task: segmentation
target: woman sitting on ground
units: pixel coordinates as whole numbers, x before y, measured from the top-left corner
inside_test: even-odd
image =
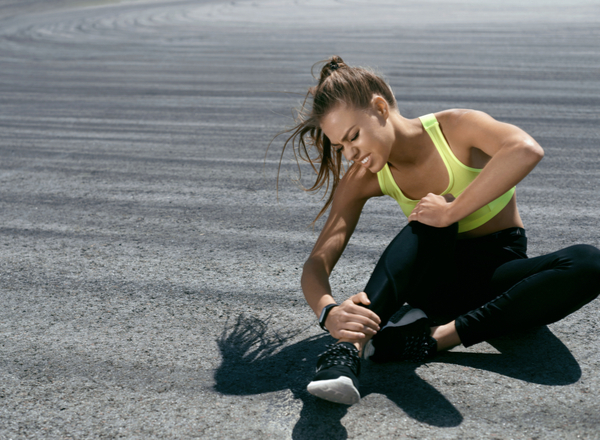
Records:
[[[558,321],[597,297],[600,290],[600,250],[588,245],[577,245],[532,259],[526,256],[527,238],[516,204],[515,187],[543,158],[543,150],[533,138],[513,124],[501,123],[483,112],[459,109],[447,110],[408,120],[399,113],[394,95],[384,80],[366,69],[347,66],[340,57],[334,56],[323,65],[318,85],[310,89],[306,98],[312,98],[312,108],[306,112],[284,145],[290,144],[319,171],[312,190],[331,185],[331,194],[317,218],[331,208],[329,216],[304,267],[301,284],[305,296],[323,328],[339,341],[319,357],[316,374],[307,389],[315,396],[338,403],[353,404],[360,400],[358,377],[362,358],[377,362],[406,360],[425,361],[440,351],[462,344],[467,347],[507,333]],[[395,198],[410,222],[400,231],[382,255],[363,291],[338,304],[333,298],[328,278],[352,235],[366,200],[385,195]],[[343,157],[352,164],[343,174]],[[310,158],[310,148],[314,148],[319,157]]]

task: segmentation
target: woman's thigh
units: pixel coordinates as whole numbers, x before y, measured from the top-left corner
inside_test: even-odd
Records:
[[[574,245],[549,254],[524,260],[508,262],[497,269],[492,277],[491,284],[494,294],[505,298],[503,302],[510,303],[512,308],[517,308],[524,311],[536,325],[547,324],[558,320],[578,309],[583,305],[595,298],[600,290],[600,252],[597,248],[587,245]]]
[[[477,239],[462,240],[457,243],[454,256],[452,275],[445,279],[441,279],[435,289],[427,293],[426,301],[417,301],[416,306],[424,309],[436,324],[450,321],[462,314],[481,306],[498,296],[498,292],[491,284],[497,269],[513,261],[526,261],[527,240],[524,229],[518,228],[512,228],[488,236]]]
[[[491,281],[491,290],[496,297],[477,308],[460,315],[455,321],[462,343],[467,346],[514,331],[536,326],[549,324],[563,318],[597,297],[600,290],[600,251],[594,247],[586,245],[576,245],[545,255],[525,260],[518,260],[505,263],[496,270]]]

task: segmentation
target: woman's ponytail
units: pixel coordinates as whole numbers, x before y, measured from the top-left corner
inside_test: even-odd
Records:
[[[290,134],[283,145],[277,178],[279,181],[279,172],[286,147],[291,144],[295,159],[299,157],[310,164],[317,175],[315,183],[309,188],[302,188],[306,191],[316,192],[325,186],[325,197],[330,187],[331,190],[325,204],[316,217],[313,223],[321,217],[332,203],[335,190],[344,173],[342,165],[342,154],[331,148],[331,144],[320,128],[320,122],[326,114],[340,104],[344,104],[359,109],[365,109],[370,105],[374,94],[383,97],[391,108],[397,108],[395,98],[389,85],[380,77],[368,69],[348,66],[340,56],[333,56],[328,59],[315,64],[312,68],[323,63],[317,85],[309,89],[303,103],[298,112],[297,124],[293,127],[278,134]],[[316,152],[316,157],[310,155],[312,151]],[[308,106],[310,100],[312,105]]]

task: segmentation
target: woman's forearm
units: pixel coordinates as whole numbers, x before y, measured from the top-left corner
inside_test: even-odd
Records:
[[[502,195],[528,175],[543,157],[543,150],[533,141],[505,147],[494,156],[483,169],[479,175],[448,207],[448,215],[450,224],[464,218]]]
[[[338,307],[332,308],[325,324],[328,331],[334,338],[347,341],[360,341],[372,336],[379,330],[380,319],[375,313],[365,307],[371,304],[366,292],[360,292],[343,301]],[[329,276],[324,264],[317,259],[310,259],[305,263],[301,283],[305,298],[317,317],[320,317],[322,309],[335,301],[331,294],[331,290],[329,282]]]
[[[302,289],[307,302],[314,312],[319,318],[322,308],[327,305],[336,302],[331,294],[331,288],[329,282],[329,275],[325,269],[324,265],[318,261],[309,258],[304,265],[301,281]]]

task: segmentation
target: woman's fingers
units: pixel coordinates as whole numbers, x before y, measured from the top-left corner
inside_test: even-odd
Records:
[[[355,323],[346,323],[340,330],[362,335],[363,338],[367,336],[374,336],[377,332],[373,329],[369,327]]]
[[[338,306],[333,308],[328,316],[326,325],[332,336],[339,338],[349,338],[356,340],[375,335],[379,329],[380,318],[375,313],[361,305],[364,299],[368,300],[363,291],[364,296],[359,294],[355,295]]]
[[[373,329],[360,323],[354,322],[349,322],[344,324],[343,328],[341,329],[339,333],[342,337],[346,338],[350,338],[358,340],[363,339],[368,336],[374,336],[377,332]]]
[[[441,196],[429,193],[418,202],[416,206],[408,217],[408,221],[418,221],[427,225],[438,227],[442,227],[447,226],[451,223],[448,218],[448,212],[449,204],[456,200],[452,194],[448,194]]]
[[[380,324],[380,319],[377,314],[372,311],[371,310],[361,306],[357,306],[359,307],[351,309],[354,313],[362,315],[370,319],[375,323]],[[370,300],[365,291],[356,294],[349,298],[354,304],[359,305],[361,304],[366,305],[370,305]]]
[[[336,314],[338,321],[345,324],[351,323],[360,325],[366,328],[371,329],[375,332],[379,330],[380,319],[374,312],[361,306],[351,303],[343,302]]]
[[[367,295],[364,291],[350,297],[350,300],[356,304],[359,304],[370,305],[370,300]]]
[[[337,339],[341,339],[353,341],[359,341],[366,338],[368,336],[363,333],[359,332],[354,332],[346,330],[341,330],[338,335],[331,335]]]
[[[346,316],[346,322],[350,323],[354,323],[363,327],[371,330],[375,333],[380,329],[379,323],[380,321],[378,317],[373,313],[374,318],[370,316],[363,315],[364,311],[362,310],[358,310],[359,313],[349,313]]]
[[[345,307],[341,310],[345,322],[357,322],[371,327],[376,330],[379,330],[380,319],[377,314],[370,310],[360,305],[350,304]]]

